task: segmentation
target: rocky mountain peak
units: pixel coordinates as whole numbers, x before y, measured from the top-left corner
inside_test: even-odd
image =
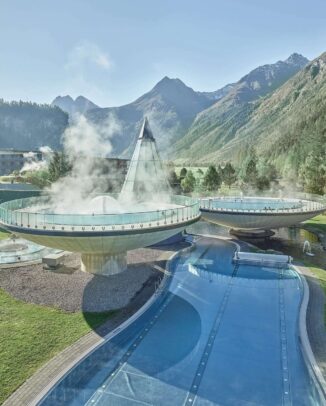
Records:
[[[309,60],[305,57],[303,55],[296,53],[294,53],[290,55],[284,62],[288,64],[294,65],[299,67],[303,67],[309,63]]]
[[[98,108],[98,106],[91,101],[85,97],[81,95],[79,96],[74,100],[70,95],[65,95],[67,96],[58,96],[52,101],[51,105],[53,105],[57,106],[69,114],[72,115],[77,113],[82,114],[92,109]]]

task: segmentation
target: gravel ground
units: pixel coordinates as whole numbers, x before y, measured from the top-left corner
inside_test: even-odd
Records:
[[[44,270],[42,264],[32,265],[16,268],[5,268],[0,270],[0,287],[16,298],[27,302],[55,307],[72,312],[80,311],[89,312],[97,312],[114,309],[119,309],[128,305],[132,298],[148,284],[154,284],[161,275],[160,271],[156,271],[149,265],[154,263],[164,267],[158,260],[163,250],[147,248],[128,252],[128,266],[127,270],[119,274],[108,277],[85,273],[80,270],[80,257],[76,254],[71,254],[67,256],[62,267],[55,271]]]

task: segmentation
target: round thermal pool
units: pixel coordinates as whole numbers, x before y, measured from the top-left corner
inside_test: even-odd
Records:
[[[89,272],[110,275],[126,270],[126,251],[134,249],[149,246],[165,240],[183,231],[186,227],[199,219],[200,215],[198,200],[183,196],[171,196],[167,201],[153,202],[132,202],[121,203],[105,195],[83,201],[79,210],[75,207],[70,207],[68,212],[64,210],[59,201],[53,202],[52,196],[45,195],[35,198],[20,199],[7,202],[0,205],[0,222],[3,227],[25,239],[29,240],[36,244],[44,245],[56,249],[81,253],[82,269]]]
[[[207,221],[236,229],[268,229],[291,226],[300,223],[321,213],[326,210],[326,203],[320,199],[314,198],[285,198],[263,197],[215,197],[200,199],[200,209],[202,213],[202,217]]]

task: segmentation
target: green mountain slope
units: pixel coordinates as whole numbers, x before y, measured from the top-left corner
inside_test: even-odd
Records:
[[[92,109],[86,113],[86,118],[100,126],[105,126],[108,119],[111,115],[116,118],[119,125],[120,133],[112,137],[113,155],[122,155],[126,157],[130,156],[133,150],[144,116],[147,116],[154,134],[160,150],[163,154],[170,145],[177,139],[184,135],[187,130],[198,113],[210,106],[213,102],[210,98],[195,91],[184,84],[181,80],[164,77],[161,81],[156,84],[154,88],[133,102],[123,106],[115,107]]]
[[[46,145],[54,149],[60,149],[61,145],[61,137],[68,124],[68,114],[62,111],[60,108],[47,105],[40,105],[35,103],[23,102],[5,102],[0,98],[0,148],[13,148],[21,150],[34,150]]]
[[[258,154],[265,157],[270,162],[274,163],[284,176],[295,175],[306,158],[311,153],[322,154],[326,163],[326,52],[309,64],[301,71],[270,96],[254,104],[249,121],[237,130],[233,138],[216,153],[207,154],[205,159],[216,162],[230,159],[234,161],[240,160],[249,144],[255,146]]]
[[[254,70],[240,80],[227,95],[209,108],[198,114],[192,125],[186,135],[179,140],[174,146],[174,156],[180,161],[191,163],[192,162],[215,162],[223,156],[221,149],[227,150],[228,145],[236,139],[239,131],[253,119],[255,112],[260,105],[257,101],[269,94],[284,84],[307,64],[308,60],[300,55],[294,53],[287,60],[278,62],[274,64],[262,66]],[[228,159],[230,154],[226,154]]]

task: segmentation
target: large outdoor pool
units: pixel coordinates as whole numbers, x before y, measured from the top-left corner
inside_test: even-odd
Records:
[[[167,290],[138,320],[96,350],[65,376],[40,404],[45,405],[156,405],[261,405],[317,405],[321,404],[315,384],[304,362],[298,337],[297,323],[302,293],[301,279],[290,269],[265,268],[246,265],[234,266],[231,261],[236,246],[228,242],[211,238],[201,238],[192,252],[184,254],[173,260],[174,274]]]

